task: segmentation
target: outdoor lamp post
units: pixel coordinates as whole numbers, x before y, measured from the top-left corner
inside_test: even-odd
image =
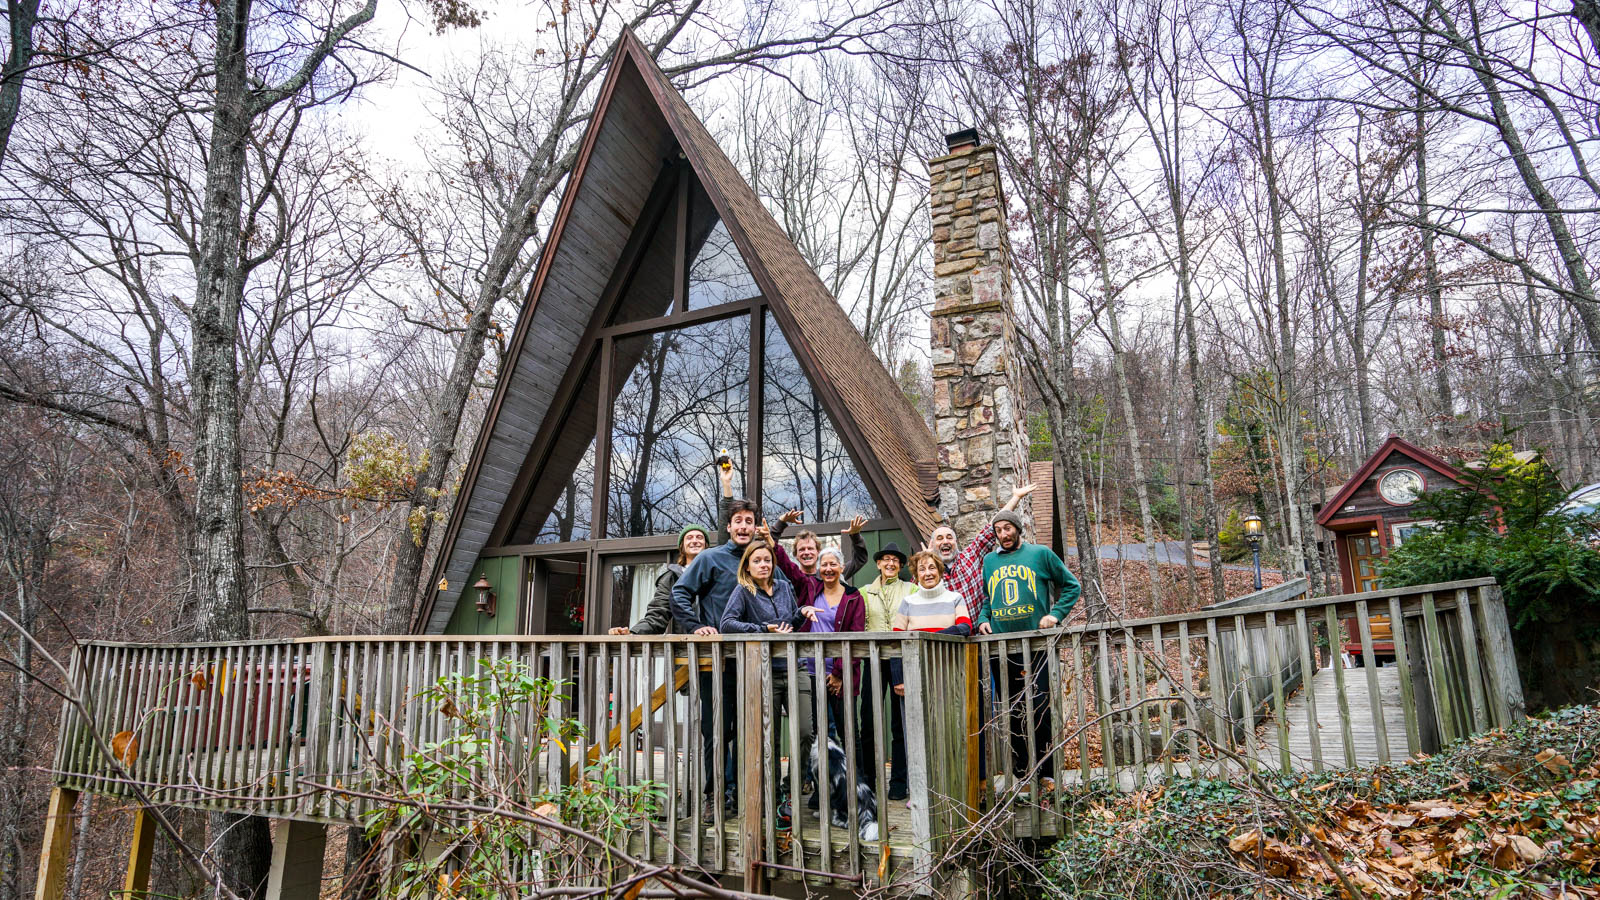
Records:
[[[1254,570],[1254,590],[1261,591],[1262,585],[1260,547],[1263,536],[1263,523],[1261,517],[1251,514],[1243,519],[1244,535],[1252,550]]]
[[[488,580],[484,572],[473,586],[477,593],[476,606],[477,611],[481,614],[493,617],[496,611],[496,602],[497,598],[492,585]]]

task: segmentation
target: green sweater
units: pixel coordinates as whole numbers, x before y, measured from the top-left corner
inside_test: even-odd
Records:
[[[1062,622],[1079,597],[1081,589],[1079,583],[1059,557],[1046,547],[1022,542],[1015,551],[993,551],[984,557],[983,572],[985,601],[977,616],[976,624],[988,623],[994,632],[1014,632],[1038,629],[1041,618],[1047,613]]]

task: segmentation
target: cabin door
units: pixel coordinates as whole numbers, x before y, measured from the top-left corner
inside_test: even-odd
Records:
[[[601,604],[608,610],[611,626],[624,626],[639,622],[644,616],[654,596],[657,578],[667,569],[666,553],[661,552],[603,557],[604,567],[610,574],[609,602]],[[667,747],[667,714],[662,705],[654,703],[652,695],[658,690],[663,692],[663,703],[674,703],[672,721],[685,724],[690,719],[686,696],[663,688],[675,675],[667,669],[666,658],[659,656],[648,663],[649,671],[635,670],[629,695],[639,709],[641,728],[645,722],[652,731],[652,747]],[[640,734],[635,730],[630,739],[631,744],[642,747]],[[679,734],[677,740],[686,740],[686,734]],[[620,684],[613,687],[620,691]]]
[[[524,634],[543,635],[583,635],[586,631],[585,624],[588,617],[586,556],[579,554],[534,557],[529,567],[528,618],[524,630]]]
[[[1351,535],[1347,539],[1355,592],[1367,592],[1381,589],[1382,583],[1379,568],[1384,553],[1379,538],[1366,533]]]

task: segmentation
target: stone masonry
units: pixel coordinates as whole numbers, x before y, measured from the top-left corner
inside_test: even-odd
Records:
[[[972,539],[1027,473],[1028,442],[1023,411],[1021,361],[1017,352],[1011,290],[1011,256],[995,148],[979,144],[976,131],[968,130],[948,136],[950,154],[929,161],[935,294],[931,322],[933,405],[939,456],[940,509],[962,542]]]

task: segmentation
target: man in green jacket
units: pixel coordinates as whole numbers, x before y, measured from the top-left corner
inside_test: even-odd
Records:
[[[998,549],[984,557],[983,574],[985,601],[976,618],[978,634],[1021,632],[1057,628],[1065,619],[1081,593],[1080,584],[1057,555],[1047,547],[1022,541],[1022,520],[1014,511],[1004,510],[995,516],[993,527]],[[1054,791],[1054,731],[1049,701],[1048,651],[1008,654],[1003,665],[1006,691],[995,695],[1011,697],[1010,734],[1013,778],[1020,781],[1040,777],[1044,791]],[[991,657],[991,674],[998,685],[1002,675],[999,657]],[[1027,699],[1023,686],[1032,697],[1033,722],[1027,722]],[[1034,752],[1028,753],[1028,732],[1032,729]]]

